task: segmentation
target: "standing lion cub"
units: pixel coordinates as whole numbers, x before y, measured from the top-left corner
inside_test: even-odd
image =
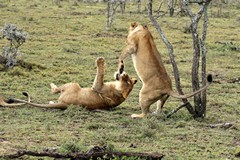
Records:
[[[27,101],[16,99],[12,100],[23,103],[18,103],[18,105],[28,104],[36,107],[49,108],[66,109],[70,104],[77,105],[81,105],[89,109],[109,109],[117,106],[123,102],[128,96],[137,80],[134,78],[131,79],[127,74],[123,72],[123,67],[124,69],[123,62],[119,70],[120,73],[116,76],[116,81],[113,81],[104,83],[104,80],[103,80],[105,72],[105,67],[104,58],[101,57],[96,60],[97,72],[93,84],[91,88],[81,88],[78,83],[68,83],[58,87],[54,83],[50,84],[52,93],[61,93],[57,103],[45,104],[40,104],[34,103]],[[0,97],[0,106],[14,106],[14,104],[9,104],[4,101]]]
[[[123,51],[119,58],[119,61],[121,65],[123,60],[129,55],[131,55],[134,66],[137,73],[143,84],[139,94],[139,102],[142,110],[142,114],[132,114],[132,118],[139,117],[143,117],[149,113],[149,109],[151,104],[157,102],[157,108],[156,113],[160,112],[164,104],[169,97],[170,96],[182,99],[190,97],[206,89],[208,85],[202,88],[201,89],[190,94],[182,95],[176,94],[178,93],[173,92],[171,79],[167,73],[162,61],[160,54],[157,49],[152,36],[150,32],[147,27],[136,23],[132,23],[129,29],[127,40],[127,47]],[[209,82],[211,82],[212,77],[208,77]]]

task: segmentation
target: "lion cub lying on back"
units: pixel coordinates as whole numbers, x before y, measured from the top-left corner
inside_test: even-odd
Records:
[[[123,73],[123,64],[119,70],[120,73],[116,77],[116,81],[108,82],[104,83],[104,75],[105,69],[104,58],[101,57],[96,60],[97,69],[97,73],[92,88],[81,88],[78,83],[69,83],[65,84],[58,88],[54,83],[50,84],[52,93],[61,93],[57,103],[47,104],[38,104],[27,101],[16,99],[12,99],[15,101],[20,102],[31,105],[37,107],[47,108],[51,108],[66,109],[68,105],[72,104],[75,105],[80,105],[84,106],[88,109],[107,109],[115,107],[123,102],[128,96],[137,80],[133,78],[131,80],[127,73]],[[8,102],[7,103],[0,99],[0,106],[8,106]],[[9,105],[13,106],[15,104],[9,104]]]

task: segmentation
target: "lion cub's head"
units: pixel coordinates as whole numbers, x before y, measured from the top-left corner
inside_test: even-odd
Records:
[[[116,89],[121,91],[124,98],[126,99],[133,88],[134,84],[138,83],[137,82],[137,79],[135,78],[130,78],[128,74],[124,72],[121,74],[117,74],[116,76],[116,80],[119,82],[117,86],[116,85]]]
[[[148,29],[147,25],[141,25],[136,22],[135,22],[131,23],[131,24],[129,28],[129,31],[128,36],[130,36],[134,33],[138,31],[144,30],[148,30]]]

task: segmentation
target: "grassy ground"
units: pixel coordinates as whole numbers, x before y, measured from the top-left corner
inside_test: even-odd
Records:
[[[240,76],[240,56],[239,51],[240,15],[239,6],[227,6],[232,8],[224,8],[222,15],[217,15],[217,8],[213,6],[209,9],[209,24],[207,40],[208,57],[207,62],[207,71],[214,75],[214,83],[208,90],[208,99],[207,114],[204,120],[194,120],[184,108],[169,119],[165,118],[165,114],[180,105],[181,101],[171,98],[167,102],[162,114],[139,120],[130,118],[131,113],[141,113],[138,103],[138,94],[142,83],[138,83],[127,100],[114,110],[107,112],[91,112],[77,106],[72,106],[65,110],[56,110],[33,108],[27,105],[20,108],[0,108],[0,155],[15,153],[17,150],[24,149],[41,151],[47,148],[54,149],[64,153],[75,150],[80,151],[86,151],[95,145],[103,146],[105,145],[118,151],[147,152],[156,152],[163,153],[166,159],[234,159],[236,153],[240,152],[240,126],[239,122],[240,110],[240,86],[239,82]],[[93,81],[96,69],[94,62],[97,57],[102,56],[106,59],[107,67],[105,80],[113,80],[113,74],[117,68],[117,57],[125,46],[125,41],[129,24],[134,21],[148,24],[158,48],[162,55],[165,65],[173,80],[172,70],[168,55],[167,50],[146,14],[136,14],[135,4],[128,4],[124,15],[117,13],[113,28],[106,32],[105,4],[85,3],[61,2],[60,7],[50,1],[25,0],[12,1],[0,0],[0,27],[7,23],[13,23],[29,33],[29,40],[20,48],[23,55],[19,58],[27,62],[36,64],[31,70],[17,66],[12,69],[0,72],[0,94],[9,97],[23,98],[21,91],[28,91],[31,95],[34,102],[46,103],[50,100],[57,99],[57,95],[50,95],[49,84],[53,82],[58,85],[73,81],[78,82],[83,87],[90,87]],[[173,44],[177,61],[181,76],[181,81],[185,92],[191,92],[191,70],[192,48],[191,34],[183,34],[183,27],[189,22],[189,18],[176,16],[171,18],[167,15],[157,19],[169,40]],[[208,125],[235,121],[233,126],[227,129],[221,128],[210,128]],[[130,57],[126,61],[126,70],[131,76],[136,76]],[[0,38],[0,49],[7,44],[6,40]],[[23,157],[29,159],[34,157]],[[150,108],[154,109],[155,105]]]

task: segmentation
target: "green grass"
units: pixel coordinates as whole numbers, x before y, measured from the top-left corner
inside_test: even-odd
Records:
[[[240,48],[239,26],[240,22],[237,17],[240,13],[238,6],[230,6],[229,18],[215,17],[217,10],[214,6],[209,9],[209,25],[207,39],[207,71],[214,75],[214,83],[208,90],[208,102],[206,119],[197,121],[193,119],[184,108],[167,120],[166,114],[181,104],[180,100],[170,98],[166,104],[161,115],[148,117],[143,119],[130,119],[131,113],[141,113],[138,103],[138,94],[142,84],[138,82],[126,101],[112,111],[104,112],[91,112],[77,106],[72,106],[65,110],[57,110],[34,108],[27,105],[17,108],[0,108],[0,155],[14,153],[18,150],[23,149],[41,151],[47,148],[54,148],[61,152],[66,153],[70,151],[88,151],[93,145],[105,146],[118,151],[141,152],[158,152],[164,154],[166,159],[234,159],[236,154],[240,149],[240,126],[237,122],[230,129],[216,128],[209,128],[210,124],[229,122],[236,122],[240,115],[239,83],[229,83],[233,79],[240,78],[239,51],[231,48]],[[172,68],[170,63],[167,50],[146,14],[136,14],[134,4],[128,4],[124,15],[117,13],[112,30],[106,31],[105,4],[85,3],[61,2],[61,6],[57,6],[50,1],[26,0],[12,1],[0,0],[0,17],[0,27],[7,23],[13,23],[29,33],[29,39],[21,48],[22,55],[19,59],[35,64],[31,70],[19,66],[5,71],[0,71],[0,94],[7,98],[11,97],[24,98],[20,92],[28,90],[34,102],[46,103],[51,100],[56,100],[58,96],[50,94],[49,84],[53,82],[57,85],[73,81],[79,83],[83,87],[91,87],[96,72],[95,59],[100,56],[105,57],[107,65],[105,80],[109,81],[114,79],[113,75],[117,68],[117,59],[122,50],[126,45],[127,28],[131,22],[136,21],[143,23],[147,23],[154,37],[158,48],[163,58],[165,65],[173,80]],[[157,19],[169,40],[173,44],[175,56],[179,69],[184,92],[191,92],[191,76],[192,43],[191,34],[183,34],[183,27],[190,18],[176,16],[171,18],[167,16]],[[125,68],[131,76],[137,76],[132,65],[131,59],[127,58]],[[0,49],[7,44],[6,40],[0,38]],[[150,109],[155,110],[155,103]],[[31,157],[24,157],[25,160]]]

